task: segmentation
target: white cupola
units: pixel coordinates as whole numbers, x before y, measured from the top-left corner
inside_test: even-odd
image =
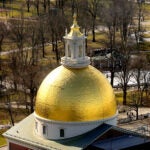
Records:
[[[64,36],[65,44],[65,56],[61,58],[61,64],[65,66],[65,67],[72,68],[83,68],[89,65],[90,63],[90,57],[86,56],[85,51],[85,35],[80,32],[79,28],[80,28],[77,23],[76,16],[76,14],[74,14],[73,19],[73,25],[71,26],[71,30],[69,34],[68,34],[66,30],[66,35]]]

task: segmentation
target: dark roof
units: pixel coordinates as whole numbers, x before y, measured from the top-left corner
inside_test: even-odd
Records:
[[[94,129],[86,133],[79,136],[74,137],[69,139],[66,139],[58,141],[56,142],[62,143],[64,145],[71,146],[80,147],[84,149],[85,148],[92,143],[98,138],[108,131],[112,128],[112,126],[107,124],[103,124]]]
[[[120,128],[116,126],[112,126],[112,128],[104,134],[98,139],[91,144],[90,147],[94,149],[101,149],[110,150],[123,149],[127,149],[131,148],[137,150],[139,146],[145,149],[146,146],[147,148],[147,145],[150,145],[150,137],[139,134],[139,133],[124,129]]]
[[[117,137],[114,137],[112,138],[99,141],[93,143],[92,145],[95,147],[107,150],[108,150],[112,149],[111,150],[115,149],[113,150],[120,149],[129,148],[133,146],[138,145],[145,143],[150,142],[150,140],[142,137],[131,135],[126,135],[128,134]]]

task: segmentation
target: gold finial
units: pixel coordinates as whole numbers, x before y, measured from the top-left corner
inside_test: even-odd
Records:
[[[73,18],[73,24],[77,24],[77,15],[78,14],[74,13]]]
[[[79,28],[80,28],[77,23],[77,15],[78,14],[74,13],[73,18],[73,25],[71,26],[71,30],[69,34],[67,35],[72,36],[81,36],[84,35],[80,32]]]

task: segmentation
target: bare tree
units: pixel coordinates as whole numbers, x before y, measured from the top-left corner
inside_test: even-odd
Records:
[[[14,19],[10,19],[8,22],[10,30],[10,32],[9,37],[11,41],[12,39],[12,42],[16,44],[17,47],[19,52],[20,52],[19,55],[22,55],[22,56],[19,56],[20,62],[22,61],[23,53],[23,49],[25,44],[26,38],[26,31],[24,19],[23,15],[23,11],[21,14],[21,18],[17,20],[18,19],[12,20]],[[17,68],[14,70],[12,68],[12,75],[14,87],[15,90],[17,90],[17,85],[19,78],[16,78],[19,76],[15,75],[20,71],[17,70],[18,64],[17,66],[17,62],[14,56],[12,57],[11,58],[12,63],[11,63],[13,66],[10,65],[10,67],[14,68],[13,67]]]
[[[26,0],[27,10],[29,13],[30,11],[31,1],[30,0]]]
[[[1,26],[0,35],[0,52],[2,52],[2,46],[5,35],[6,37],[8,32],[7,31],[7,27],[5,23],[4,22],[0,22],[0,28]]]
[[[137,90],[139,102],[140,105],[142,105],[143,97],[144,86],[143,85],[143,81],[145,74],[145,72],[144,74],[146,68],[145,67],[146,61],[146,57],[144,55],[140,54],[140,56],[138,56],[135,58],[134,59],[132,64],[133,70],[133,78],[135,79],[137,86]]]
[[[43,0],[43,4],[44,12],[46,13],[47,4],[47,0]]]
[[[50,34],[52,45],[52,50],[55,52],[56,56],[57,63],[59,63],[60,57],[60,53],[58,47],[58,42],[62,40],[62,36],[65,34],[61,31],[65,31],[65,26],[66,20],[64,15],[62,15],[62,13],[58,10],[54,10],[53,12],[52,10],[48,16],[48,29]]]
[[[47,35],[48,29],[46,25],[46,18],[42,17],[39,17],[38,24],[38,30],[37,28],[38,32],[37,30],[38,33],[39,41],[42,46],[42,53],[43,59],[45,56],[45,42],[46,42],[48,38],[47,37],[48,33]]]
[[[137,0],[138,10],[137,14],[138,12],[138,32],[141,32],[141,21],[144,20],[144,6],[145,2],[142,0]]]
[[[38,30],[38,26],[36,26],[37,22],[33,22],[29,24],[28,27],[28,39],[29,43],[31,46],[31,51],[32,53],[31,58],[30,62],[31,60],[32,65],[36,65],[38,60],[39,50],[38,52],[39,43]]]
[[[92,21],[89,22],[91,26],[93,38],[92,41],[94,42],[96,41],[95,37],[96,38],[95,32],[96,26],[96,21],[99,8],[100,10],[102,6],[102,1],[98,0],[92,0],[90,1],[86,0],[82,1],[78,0],[71,0],[69,4],[70,7],[71,5],[71,9],[72,15],[75,13],[76,13],[81,16],[84,14],[88,15],[87,16],[85,16],[89,18],[90,15],[90,20]],[[78,13],[81,12],[81,14]]]
[[[19,56],[19,53],[13,53],[8,56],[10,56],[10,60],[11,64],[10,62],[9,66],[11,70],[11,77],[9,74],[9,79],[12,80],[15,92],[16,91],[18,90],[18,84],[22,84],[21,83],[20,79],[21,81],[19,74],[20,74],[20,70],[22,66],[22,63],[18,63],[21,58],[21,56]]]
[[[111,79],[111,85],[113,86],[114,81],[115,67],[115,59],[113,55],[117,49],[116,38],[116,33],[118,29],[118,23],[119,11],[118,0],[112,0],[108,3],[105,3],[103,10],[102,8],[103,13],[102,14],[104,17],[101,16],[102,19],[103,17],[103,22],[105,23],[107,28],[108,28],[108,32],[107,33],[109,41],[107,44],[107,47],[108,45],[111,51],[110,65]]]
[[[136,9],[137,7],[136,11],[137,10],[136,14],[137,14],[138,21],[136,23],[136,20],[133,24],[133,33],[135,36],[136,43],[136,47],[138,51],[139,52],[141,48],[140,45],[140,43],[144,40],[142,38],[144,29],[143,28],[141,23],[144,19],[144,1],[139,0],[137,1],[137,5]]]
[[[20,90],[25,92],[25,94],[29,95],[30,99],[29,104],[30,108],[30,112],[32,113],[34,109],[34,97],[36,93],[37,89],[37,87],[39,83],[37,79],[38,74],[39,70],[40,69],[38,65],[33,65],[32,62],[32,56],[30,56],[30,52],[26,51],[23,52],[23,56],[20,51],[19,51],[12,54],[11,53],[11,57],[10,70],[11,68],[13,78],[8,78],[14,80],[15,80],[16,84],[21,87],[17,89],[18,91]],[[28,101],[25,102],[28,103]]]
[[[47,1],[48,13],[50,11],[50,7],[51,5],[50,0],[47,0]]]
[[[9,21],[11,33],[10,31],[10,38],[17,46],[17,47],[19,50],[20,51],[23,53],[23,50],[26,39],[26,27],[25,29],[26,24],[25,23],[23,14],[22,14],[20,19],[16,20],[18,19],[13,20],[15,19],[10,19]]]
[[[77,13],[78,15],[78,8],[79,10],[78,5],[79,7],[78,2],[79,4],[78,0],[72,0],[70,1],[71,5],[71,7],[72,17],[74,13]]]
[[[130,111],[133,113],[132,111],[135,111],[136,114],[135,117],[137,121],[139,118],[139,110],[140,104],[139,93],[135,91],[133,92],[135,93],[131,92],[131,103],[129,104],[130,108]],[[131,114],[130,113],[130,115],[131,115]],[[133,114],[132,115],[133,117]]]
[[[88,36],[88,34],[91,28],[92,24],[89,20],[91,19],[87,10],[88,3],[86,2],[88,1],[79,1],[78,4],[79,8],[78,6],[78,15],[77,13],[78,17],[78,21],[80,25],[82,28],[81,29],[84,35],[85,33],[85,36]],[[87,41],[87,37],[85,40],[85,41],[87,53],[88,53]]]
[[[99,9],[103,8],[102,7],[101,1],[99,0],[93,0],[89,1],[91,2],[87,1],[88,5],[87,10],[89,13],[91,17],[92,27],[92,33],[93,37],[92,41],[95,42],[96,41],[95,30],[96,26],[96,22],[98,10]]]
[[[36,7],[37,14],[39,17],[40,12],[39,12],[40,0],[35,0],[34,3],[35,7]]]
[[[12,113],[12,109],[10,99],[10,95],[11,95],[7,90],[7,96],[6,94],[7,102],[8,103],[6,103],[8,111],[10,118],[12,126],[14,126],[14,118]]]
[[[34,100],[35,100],[34,98],[36,94],[38,85],[38,83],[36,79],[37,76],[39,71],[39,66],[35,66],[31,64],[30,63],[29,61],[27,64],[25,64],[22,70],[23,72],[21,73],[24,73],[20,76],[22,76],[23,84],[26,88],[27,89],[29,89],[29,94],[30,100],[29,104],[30,108],[30,112],[31,114],[34,110]]]
[[[0,54],[2,51],[2,45],[5,37],[7,36],[8,32],[7,27],[4,22],[0,22],[0,28],[1,26],[0,33]],[[0,71],[2,66],[1,65],[1,53],[0,56]]]
[[[120,79],[121,83],[120,84],[123,91],[123,104],[126,105],[127,89],[129,80],[131,76],[130,72],[131,66],[130,64],[131,60],[131,53],[132,47],[130,47],[128,43],[129,41],[129,36],[130,30],[129,25],[131,25],[134,14],[133,8],[134,8],[133,2],[124,0],[120,1],[118,1],[119,13],[119,22],[118,22],[120,34],[120,52],[122,55],[121,65],[122,64],[120,75]]]
[[[62,13],[63,14],[64,14],[64,10],[65,0],[56,0],[56,7],[60,9]]]
[[[127,103],[126,98],[127,100],[127,90],[129,81],[132,75],[130,71],[131,67],[130,62],[130,53],[127,55],[122,57],[121,63],[122,67],[121,65],[121,71],[116,73],[116,77],[118,78],[119,83],[119,87],[122,89],[123,93],[123,104],[126,105]]]
[[[6,0],[2,0],[3,4],[3,8],[5,8]]]

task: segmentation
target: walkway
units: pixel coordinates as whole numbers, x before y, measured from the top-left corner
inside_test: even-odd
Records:
[[[7,146],[3,146],[5,147],[0,147],[0,150],[7,150]]]

